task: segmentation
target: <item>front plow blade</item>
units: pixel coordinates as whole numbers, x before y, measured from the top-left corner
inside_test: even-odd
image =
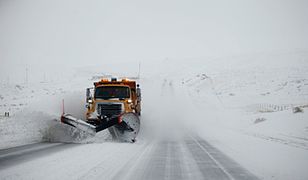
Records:
[[[71,126],[82,131],[89,133],[94,135],[96,132],[96,127],[90,124],[85,122],[85,121],[78,119],[74,117],[69,114],[63,114],[61,117],[61,122]]]
[[[114,139],[117,139],[121,141],[134,142],[136,142],[135,141],[140,129],[140,120],[138,116],[134,113],[126,113],[122,115],[119,118],[120,123],[110,128],[108,128],[109,132],[110,132]]]

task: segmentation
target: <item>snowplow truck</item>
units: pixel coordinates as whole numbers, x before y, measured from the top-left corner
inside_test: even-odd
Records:
[[[71,114],[64,114],[60,117],[62,122],[78,129],[92,133],[96,133],[106,129],[108,129],[113,139],[115,139],[134,142],[140,128],[140,121],[139,117],[141,114],[141,91],[138,84],[133,80],[126,79],[118,80],[114,78],[109,79],[102,79],[98,82],[94,82],[94,87],[86,89],[86,119],[85,121],[74,118]]]

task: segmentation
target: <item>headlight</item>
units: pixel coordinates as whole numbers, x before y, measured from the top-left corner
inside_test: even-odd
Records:
[[[128,103],[132,103],[132,100],[130,99],[129,98]]]
[[[90,113],[88,119],[97,119],[99,115],[95,110],[94,112]]]

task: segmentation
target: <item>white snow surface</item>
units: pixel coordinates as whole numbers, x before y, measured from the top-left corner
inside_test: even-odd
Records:
[[[22,84],[0,84],[0,150],[23,145],[41,142],[57,142],[86,143],[76,151],[68,150],[56,152],[48,156],[44,156],[39,162],[41,166],[55,159],[61,159],[69,154],[77,158],[67,162],[67,166],[77,164],[73,171],[63,172],[58,172],[63,179],[77,177],[80,169],[87,169],[87,165],[82,163],[85,158],[92,158],[94,162],[98,162],[93,154],[99,150],[105,160],[104,165],[97,166],[97,170],[89,170],[89,176],[94,179],[101,167],[118,168],[121,164],[121,160],[134,157],[150,142],[158,138],[172,138],[185,130],[199,135],[247,169],[262,179],[308,179],[307,169],[308,160],[308,51],[296,51],[296,52],[252,54],[214,59],[205,58],[193,59],[167,59],[142,65],[142,75],[139,81],[143,95],[143,110],[141,120],[141,131],[135,144],[120,143],[111,141],[107,131],[99,133],[94,137],[77,131],[59,123],[59,117],[62,112],[62,98],[65,103],[65,111],[79,118],[84,118],[85,88],[92,86],[93,79],[102,75],[125,76],[125,72],[119,73],[118,68],[102,68],[101,72],[91,67],[79,68],[73,78],[49,82]],[[12,169],[5,170],[0,176],[16,179],[20,175],[32,168],[21,165]],[[46,178],[44,173],[54,173],[53,169],[46,169],[46,172],[36,173],[23,178],[35,179]],[[105,174],[105,180],[113,177],[115,172],[111,170]],[[293,113],[293,107],[300,107],[304,112]],[[127,64],[115,64],[124,70]],[[10,112],[11,117],[3,117],[4,112]],[[87,151],[88,157],[80,156]],[[133,76],[133,71],[126,76]],[[127,153],[121,153],[124,148]]]

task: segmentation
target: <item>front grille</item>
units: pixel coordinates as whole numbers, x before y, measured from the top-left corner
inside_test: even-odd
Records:
[[[110,116],[120,115],[122,111],[122,105],[120,104],[98,104],[98,106],[97,110],[99,115],[103,116],[112,117]]]

